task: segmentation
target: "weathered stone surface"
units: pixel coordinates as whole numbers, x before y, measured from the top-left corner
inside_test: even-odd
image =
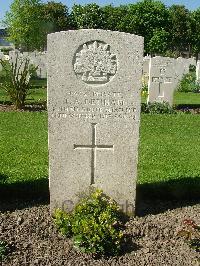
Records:
[[[177,57],[179,58],[175,59],[175,80],[176,86],[177,86],[182,78],[185,71],[185,61],[188,60],[181,57]]]
[[[173,103],[173,94],[176,86],[175,79],[175,59],[167,57],[156,56],[156,57],[150,59],[150,71],[149,75],[148,96],[148,102],[168,102],[171,106]]]
[[[199,84],[200,82],[200,60],[197,61],[196,70],[196,80]]]
[[[150,58],[152,57],[148,56],[145,56],[143,59],[143,72],[142,70],[143,76],[143,85],[147,85],[148,84],[149,76],[149,68]]]
[[[48,101],[49,135],[50,184],[51,210],[57,207],[72,208],[79,198],[79,194],[91,187],[101,188],[105,193],[113,198],[122,206],[124,210],[130,213],[134,213],[135,203],[137,167],[140,113],[140,94],[142,70],[143,38],[138,36],[124,33],[100,30],[79,30],[56,33],[48,35]]]
[[[37,72],[37,76],[40,78],[46,78],[47,76],[47,56],[46,52],[41,52],[36,54],[35,58],[33,58],[34,65],[38,67]]]

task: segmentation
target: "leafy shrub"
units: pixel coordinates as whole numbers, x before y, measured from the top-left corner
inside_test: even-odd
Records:
[[[169,103],[165,102],[161,103],[157,102],[152,102],[154,103],[150,103],[146,104],[147,103],[142,103],[141,107],[141,111],[144,113],[155,114],[175,114],[176,112],[176,110],[172,109],[174,108],[170,106]]]
[[[194,220],[187,219],[183,221],[184,226],[183,229],[178,232],[178,236],[184,237],[185,241],[188,243],[191,248],[198,252],[200,252],[200,225],[197,225]]]
[[[20,61],[19,60],[18,55],[15,62],[10,64],[6,61],[0,59],[0,63],[3,67],[4,75],[1,76],[1,81],[0,79],[1,84],[0,86],[5,90],[10,98],[11,102],[14,104],[16,109],[22,109],[24,106],[26,97],[30,88],[30,78],[35,71],[37,69],[31,65],[29,59],[25,58],[24,60]]]
[[[83,252],[88,253],[96,254],[117,255],[120,253],[123,236],[122,227],[122,214],[119,208],[115,202],[104,195],[102,191],[97,189],[96,191],[93,191],[83,198],[79,202],[71,213],[66,213],[61,210],[56,210],[54,216],[54,221],[57,227],[62,234],[68,237],[73,237],[74,246]]]
[[[196,81],[196,74],[193,70],[192,72],[190,72],[184,75],[178,86],[178,91],[183,92],[199,92],[200,90],[200,83],[199,85]]]
[[[54,214],[54,222],[56,226],[63,236],[64,235],[68,237],[71,237],[72,233],[71,222],[71,218],[69,214],[62,211],[63,210],[57,209],[56,210]]]
[[[6,255],[7,251],[7,245],[5,241],[1,241],[0,239],[0,261],[3,260]]]

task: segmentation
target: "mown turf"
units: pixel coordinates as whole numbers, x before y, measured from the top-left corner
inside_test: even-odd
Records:
[[[174,93],[174,97],[173,104],[176,105],[200,105],[200,93],[194,93],[190,92],[186,93],[182,92],[176,92]],[[148,102],[147,101],[147,95],[143,95],[141,98],[141,102],[144,103]]]
[[[143,114],[142,116],[140,134],[140,149],[139,172],[139,183],[149,182],[168,181],[166,180],[188,177],[200,177],[200,165],[199,161],[200,155],[200,129],[199,131],[200,123],[200,115],[188,115],[184,114],[174,115],[147,115]]]
[[[35,80],[31,80],[31,88],[28,92],[25,103],[28,104],[35,103],[37,102],[38,104],[46,101],[47,97],[46,79],[39,79]],[[0,86],[0,103],[9,103],[10,101],[10,99],[5,90],[3,90]]]
[[[178,115],[148,115],[143,114],[141,122],[140,135],[139,163],[138,168],[139,173],[138,184],[146,184],[147,193],[152,193],[156,194],[156,188],[161,195],[163,190],[163,196],[169,193],[178,194],[173,196],[179,196],[179,194],[186,194],[192,196],[192,194],[199,195],[200,191],[200,165],[199,161],[200,155],[200,115],[194,115],[180,114]]]
[[[32,103],[36,103],[37,101],[38,105],[40,102],[45,102],[47,97],[47,93],[46,88],[40,87],[42,88],[38,88],[32,87],[34,88],[30,89],[27,95],[25,103],[28,104]],[[9,97],[4,90],[0,89],[0,103],[8,103],[10,102],[10,98]]]
[[[162,189],[166,192],[166,188],[176,194],[184,190],[195,189],[199,194],[200,190],[200,165],[199,161],[200,157],[200,115],[181,114],[177,115],[152,115],[142,114],[141,121],[140,137],[139,160],[138,170],[139,174],[138,181],[140,189],[146,190],[150,194],[160,192],[162,195]],[[29,192],[34,189],[44,185],[46,190],[48,189],[48,170],[47,125],[47,116],[46,112],[41,113],[15,112],[8,112],[6,113],[0,112],[0,175],[0,184],[9,185],[15,184],[14,189],[28,189]]]
[[[0,178],[0,182],[13,183],[17,182],[34,180],[43,178],[47,178],[48,174],[47,141],[47,113],[11,112],[0,112]]]
[[[178,105],[182,104],[187,105],[187,104],[196,105],[200,105],[200,93],[195,93],[187,92],[189,93],[179,92],[175,92],[174,97],[174,104]]]

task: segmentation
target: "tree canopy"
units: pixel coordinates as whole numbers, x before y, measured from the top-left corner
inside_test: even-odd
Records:
[[[84,5],[74,5],[70,12],[64,4],[52,1],[44,3],[39,0],[14,0],[11,5],[10,10],[6,15],[4,23],[8,30],[10,39],[16,46],[26,50],[43,49],[46,47],[46,37],[48,33],[64,30],[89,28],[114,30],[131,33],[143,36],[145,41],[145,52],[163,55],[171,53],[178,56],[184,51],[188,51],[195,55],[200,52],[200,8],[194,11],[190,11],[183,5],[173,5],[167,8],[161,1],[155,0],[143,0],[133,4],[123,5],[116,7],[112,5],[100,6],[95,3]]]

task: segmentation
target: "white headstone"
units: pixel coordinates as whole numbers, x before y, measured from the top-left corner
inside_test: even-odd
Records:
[[[51,209],[73,206],[78,201],[80,193],[87,191],[89,187],[99,187],[106,194],[114,199],[130,214],[134,213],[135,204],[139,134],[140,112],[140,94],[142,71],[143,45],[143,38],[135,35],[118,32],[99,30],[79,30],[75,31],[60,32],[48,35],[48,106],[49,128],[49,153],[50,175],[50,195]]]
[[[173,103],[173,96],[176,85],[175,78],[175,69],[174,67],[175,63],[175,59],[167,57],[156,56],[156,57],[150,59],[150,70],[149,75],[148,94],[148,98],[147,102],[151,103],[154,102],[168,102],[171,106]]]
[[[147,56],[143,58],[143,82],[144,84],[148,84],[149,76],[149,68],[150,58],[152,57]]]
[[[196,79],[197,83],[200,83],[200,60],[197,61],[196,70]]]

